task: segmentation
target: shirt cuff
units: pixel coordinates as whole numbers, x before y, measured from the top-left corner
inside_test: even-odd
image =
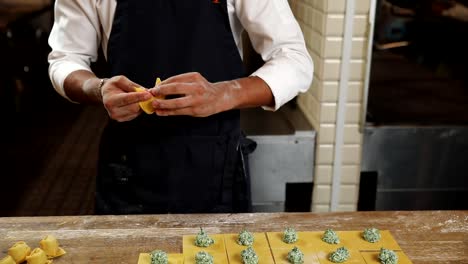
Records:
[[[49,70],[50,74],[51,81],[55,90],[63,97],[73,103],[77,103],[69,98],[65,93],[64,84],[65,79],[73,72],[80,70],[92,71],[91,69],[78,63],[67,61],[63,61],[61,62],[57,62],[51,65]]]

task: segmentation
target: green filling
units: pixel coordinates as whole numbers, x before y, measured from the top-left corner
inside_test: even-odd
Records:
[[[214,243],[214,240],[206,234],[206,232],[201,228],[200,227],[200,231],[197,235],[195,241],[195,245],[199,247],[208,247]]]
[[[379,256],[380,262],[383,264],[397,264],[398,262],[398,257],[394,251],[382,248],[381,248]]]
[[[340,242],[339,238],[337,234],[334,230],[330,229],[327,229],[324,233],[322,237],[322,241],[323,241],[329,244],[339,244]]]
[[[212,256],[208,253],[203,251],[196,253],[195,260],[196,264],[213,264],[214,262],[213,256]]]
[[[329,256],[329,260],[332,262],[337,263],[341,263],[347,261],[350,256],[350,254],[348,250],[344,247],[341,247],[336,250],[336,251],[331,253]]]
[[[241,255],[243,263],[244,264],[258,264],[258,257],[256,253],[251,246],[246,249],[241,251]]]
[[[304,255],[300,250],[299,248],[295,247],[288,253],[288,254],[287,258],[290,263],[295,264],[300,264],[304,263]]]
[[[378,229],[374,228],[367,228],[363,230],[363,235],[362,235],[365,240],[371,243],[375,243],[379,241],[381,238],[380,232]]]
[[[159,250],[156,250],[150,253],[151,259],[151,264],[167,264],[168,262],[168,258],[167,254],[163,251]]]
[[[239,244],[245,246],[249,246],[253,245],[254,241],[254,236],[249,232],[245,230],[244,230],[240,232],[239,235],[237,242]]]
[[[290,228],[286,228],[285,232],[284,230],[283,241],[286,243],[291,244],[297,242],[298,238],[298,236],[295,230],[296,229]]]

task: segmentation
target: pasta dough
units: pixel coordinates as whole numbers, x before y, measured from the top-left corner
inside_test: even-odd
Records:
[[[26,257],[26,260],[28,264],[48,264],[52,263],[52,261],[48,259],[46,254],[43,250],[39,248],[35,248],[31,253],[30,255]]]
[[[229,263],[227,258],[226,253],[220,253],[214,252],[214,253],[206,251],[203,247],[203,249],[199,249],[196,253],[194,252],[190,254],[186,254],[184,251],[184,264],[196,264],[195,257],[198,252],[203,251],[207,252],[211,255],[213,256],[214,263],[217,264],[224,264]]]
[[[343,232],[340,236],[344,241],[348,241],[353,243],[353,245],[349,247],[363,251],[373,250],[377,251],[381,249],[382,247],[393,250],[401,250],[401,248],[388,230],[380,230],[381,238],[378,242],[374,243],[367,242],[363,239],[361,231],[349,231]]]
[[[367,264],[381,264],[381,263],[378,257],[379,256],[379,252],[377,251],[373,252],[361,252],[362,257],[364,258]],[[411,260],[407,257],[405,253],[401,251],[395,251],[398,257],[398,264],[412,264]]]
[[[350,249],[349,251],[350,255],[347,261],[342,263],[349,264],[366,264],[365,260],[364,260],[359,251]],[[320,263],[323,264],[336,264],[329,260],[330,253],[332,252],[328,251],[321,251],[316,253]]]
[[[288,249],[276,249],[278,250],[273,250],[274,261],[274,263],[278,264],[291,264],[288,260],[288,253],[291,251]],[[315,253],[316,252],[311,252],[301,249],[303,251],[304,255],[304,264],[320,264],[320,263]],[[273,262],[259,262],[262,263],[273,263]]]
[[[273,258],[269,249],[260,249],[255,251],[258,257],[259,263],[258,261],[259,264],[264,263],[274,263]],[[228,255],[229,261],[230,264],[242,264],[243,262],[242,263],[241,251],[228,251]]]
[[[66,252],[61,248],[60,248],[57,240],[54,236],[50,235],[49,235],[40,241],[40,246],[41,248],[46,254],[49,258],[53,258],[61,256],[65,254]]]
[[[237,242],[238,236],[237,234],[225,234],[224,237],[225,242],[228,253],[231,252],[239,252],[246,248],[246,246],[239,245]],[[256,251],[260,251],[265,249],[268,250],[270,249],[265,233],[253,233],[254,241],[253,245],[252,246]]]
[[[20,241],[16,243],[9,249],[8,250],[8,254],[13,258],[16,263],[21,263],[25,261],[27,256],[31,253],[31,249],[24,241]]]
[[[16,264],[15,260],[10,256],[8,256],[4,257],[4,258],[0,260],[0,264]]]
[[[307,248],[309,243],[305,240],[303,236],[302,237],[303,232],[297,232],[298,238],[297,242],[290,244],[284,242],[283,239],[283,232],[267,232],[268,242],[269,240],[270,245],[273,250],[280,249],[286,249],[290,250],[296,246],[297,246],[302,249]]]
[[[183,254],[167,254],[168,258],[168,264],[183,264],[184,262],[184,258]],[[151,255],[148,253],[141,253],[139,256],[138,264],[151,264]]]
[[[153,110],[152,102],[157,99],[164,99],[164,97],[154,97],[146,101],[142,102],[139,103],[140,107],[145,113],[150,114],[154,113],[154,108]],[[145,92],[148,91],[144,88],[139,87],[135,87],[135,91],[138,92]],[[156,85],[159,85],[161,82],[160,78],[157,78],[156,81]]]
[[[224,237],[225,236],[217,234],[219,235],[211,235],[211,238],[215,239],[214,240],[214,244],[213,244],[208,247],[197,247],[195,244],[196,235],[192,235],[184,236],[183,239],[183,249],[184,255],[187,254],[193,255],[193,256],[200,251],[204,251],[209,253],[213,255],[213,256],[217,253],[221,253],[225,254],[226,250],[224,241]]]

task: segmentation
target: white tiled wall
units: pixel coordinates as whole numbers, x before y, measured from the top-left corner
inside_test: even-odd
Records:
[[[309,51],[314,61],[315,66],[314,81],[309,91],[299,97],[299,104],[309,120],[318,132],[317,136],[313,199],[312,210],[318,212],[329,211],[334,158],[337,106],[340,83],[340,77],[346,0],[289,0],[291,7],[303,31]],[[356,211],[359,183],[362,141],[362,136],[358,130],[363,92],[364,77],[366,62],[368,19],[370,0],[356,0],[356,12],[354,16],[354,27],[350,68],[350,79],[347,86],[348,92],[346,111],[344,137],[344,145],[341,150],[343,155],[341,167],[341,184],[338,211]]]

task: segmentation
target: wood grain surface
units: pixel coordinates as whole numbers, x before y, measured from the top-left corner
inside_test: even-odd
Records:
[[[182,235],[197,234],[199,227],[204,227],[209,234],[222,233],[237,233],[243,228],[256,232],[281,231],[287,226],[293,226],[299,231],[322,231],[329,227],[338,230],[361,230],[370,226],[390,230],[401,247],[414,263],[468,263],[468,211],[404,211],[400,212],[358,212],[336,213],[286,213],[187,215],[143,215],[121,216],[85,216],[49,217],[0,218],[0,258],[5,255],[7,250],[14,242],[25,241],[32,247],[37,247],[40,240],[48,234],[55,235],[63,248],[67,251],[66,255],[58,259],[53,263],[137,263],[139,252],[148,252],[157,248],[173,253],[182,252]]]

